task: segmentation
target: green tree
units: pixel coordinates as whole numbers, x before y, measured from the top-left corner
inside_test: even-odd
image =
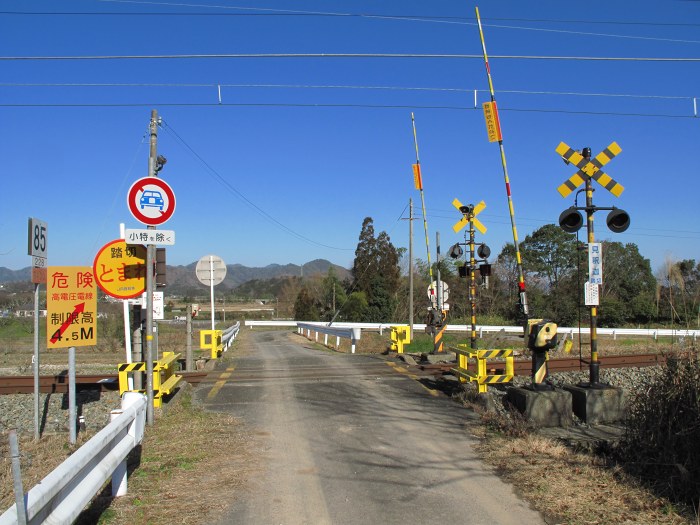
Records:
[[[552,224],[547,224],[526,237],[521,246],[523,264],[529,272],[545,280],[547,287],[556,290],[561,280],[572,275],[575,271],[577,266],[576,247],[576,241],[574,236],[565,232],[559,227]]]
[[[303,285],[297,296],[294,306],[294,319],[298,321],[315,321],[319,319],[319,313],[317,305],[311,294],[306,286]]]
[[[322,292],[321,319],[325,321],[331,321],[338,310],[342,310],[347,298],[345,290],[332,265],[328,270],[327,274],[322,283]]]
[[[363,292],[368,296],[370,295],[371,284],[371,277],[373,273],[377,272],[377,243],[374,232],[373,219],[370,217],[366,217],[363,222],[358,244],[356,248],[353,266],[351,271],[353,278],[354,289]]]
[[[349,322],[361,322],[365,318],[368,307],[367,299],[364,292],[353,292],[348,297],[343,309],[343,317]]]
[[[602,247],[603,263],[603,281],[601,301],[599,312],[599,326],[620,326],[626,323],[645,324],[652,319],[654,307],[654,296],[656,289],[656,282],[651,269],[650,261],[641,256],[635,243],[624,244],[617,242],[604,242]]]
[[[352,271],[354,281],[353,288],[356,292],[364,292],[367,302],[364,321],[371,322],[390,321],[395,313],[398,294],[400,287],[401,275],[399,263],[400,253],[392,244],[387,233],[382,231],[375,239],[373,221],[370,216],[364,219],[356,251]]]

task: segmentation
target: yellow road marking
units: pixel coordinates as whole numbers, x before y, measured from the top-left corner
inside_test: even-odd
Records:
[[[407,368],[401,367],[395,363],[390,362],[386,362],[387,365],[391,367],[397,372],[406,375],[410,378],[417,382],[420,386],[433,396],[437,397],[440,394],[436,391],[427,387],[420,382],[420,378],[416,375],[409,372]]]
[[[225,384],[227,380],[232,374],[235,368],[233,366],[226,369],[226,371],[222,373],[219,377],[219,379],[214,385],[208,394],[206,399],[213,399],[217,395],[220,390]]]

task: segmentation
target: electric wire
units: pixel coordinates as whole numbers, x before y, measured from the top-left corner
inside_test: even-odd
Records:
[[[0,14],[13,15],[92,16],[233,16],[258,16],[329,17],[375,19],[477,26],[476,21],[464,17],[400,15],[389,15],[362,13],[322,12],[275,9],[265,8],[173,3],[157,2],[136,2],[113,0],[102,0],[123,3],[223,9],[233,10],[260,11],[264,12],[227,13],[175,12],[91,12],[82,11],[70,12],[51,12],[5,11]],[[506,29],[556,33],[613,38],[684,43],[700,43],[698,40],[614,34],[535,27],[529,27],[495,24],[484,24],[485,26],[498,29]],[[509,21],[528,21],[558,23],[571,23],[571,21],[512,19],[503,19],[494,18],[490,20]],[[647,24],[640,23],[639,25],[681,26],[685,24]],[[686,25],[690,27],[695,27],[691,24]]]
[[[155,60],[208,59],[358,59],[482,59],[480,55],[469,54],[419,53],[212,53],[205,54],[114,55],[63,55],[7,56],[0,56],[0,61],[65,61],[74,60],[78,61],[125,60]],[[694,63],[700,62],[700,57],[622,57],[555,55],[491,55],[490,58],[510,60],[593,61],[625,62]]]
[[[112,216],[117,203],[122,195],[126,194],[127,182],[132,179],[131,174],[133,170],[139,154],[148,136],[148,128],[146,128],[133,156],[130,164],[123,177],[119,187],[119,191],[115,191],[113,199],[108,211],[105,216],[97,232],[97,237],[92,248],[91,253],[97,253],[99,246],[99,239],[105,230],[108,219]]]
[[[348,108],[371,109],[421,109],[467,111],[482,110],[469,106],[425,105],[406,104],[402,105],[378,104],[349,104],[289,103],[173,103],[169,102],[161,103],[153,101],[148,103],[0,103],[0,107],[33,108],[112,108],[135,107],[254,107],[323,108]],[[686,119],[696,119],[699,117],[692,115],[683,115],[663,113],[648,113],[601,111],[583,111],[548,109],[536,109],[499,107],[499,112],[507,111],[518,112],[543,113],[600,116],[615,116],[661,118]]]
[[[353,248],[345,248],[327,245],[309,238],[299,233],[282,223],[252,201],[230,183],[201,156],[163,119],[162,124],[164,130],[169,133],[178,141],[204,166],[217,181],[243,201],[249,206],[269,221],[275,224],[287,233],[299,239],[314,245],[330,249],[344,251],[351,251]]]
[[[240,84],[218,83],[75,83],[36,83],[14,82],[0,82],[0,87],[152,87],[170,87],[181,88],[198,87],[215,88],[219,87],[236,88],[268,88],[291,89],[370,90],[413,91],[471,93],[488,93],[488,90],[480,89],[416,86],[348,85],[289,84]],[[593,97],[629,98],[652,99],[691,100],[696,97],[689,96],[667,95],[657,95],[653,94],[647,95],[624,93],[593,93],[562,91],[504,90],[499,90],[499,93],[534,95],[547,95]]]

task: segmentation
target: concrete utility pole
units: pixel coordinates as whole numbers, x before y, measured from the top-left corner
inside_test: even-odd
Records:
[[[148,425],[152,425],[154,421],[153,365],[153,291],[154,287],[153,276],[153,266],[155,258],[155,244],[147,244],[147,250],[146,273],[146,291],[147,295],[146,310],[146,361],[147,383],[146,387],[147,393],[147,421]],[[157,135],[158,119],[157,110],[152,110],[151,114],[150,129],[150,149],[148,163],[148,177],[157,177]],[[148,229],[155,229],[155,226],[148,226]]]

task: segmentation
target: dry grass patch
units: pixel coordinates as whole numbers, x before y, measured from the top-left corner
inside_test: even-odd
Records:
[[[257,468],[253,449],[254,443],[244,432],[241,424],[229,415],[206,412],[193,405],[191,389],[186,388],[178,402],[169,408],[165,417],[158,418],[155,425],[147,430],[140,452],[130,459],[129,466],[128,495],[114,500],[109,497],[109,486],[97,497],[89,510],[83,513],[77,523],[85,525],[95,523],[114,525],[126,524],[133,525],[160,523],[195,525],[216,522],[244,486],[251,472]]]
[[[59,465],[92,436],[94,432],[78,434],[76,446],[69,445],[69,434],[44,434],[39,441],[34,441],[32,434],[18,434],[20,457],[20,466],[24,491],[26,492],[34,486]],[[12,471],[8,433],[1,433],[0,438],[0,456],[2,463],[0,470],[0,514],[13,505],[15,501]]]
[[[661,524],[686,525],[695,521],[678,513],[668,501],[655,496],[617,468],[606,465],[602,458],[577,452],[551,439],[532,434],[515,437],[498,434],[485,428],[482,432],[482,441],[478,448],[485,460],[496,467],[500,475],[515,487],[538,510],[550,518],[547,522],[573,525],[614,524]]]

